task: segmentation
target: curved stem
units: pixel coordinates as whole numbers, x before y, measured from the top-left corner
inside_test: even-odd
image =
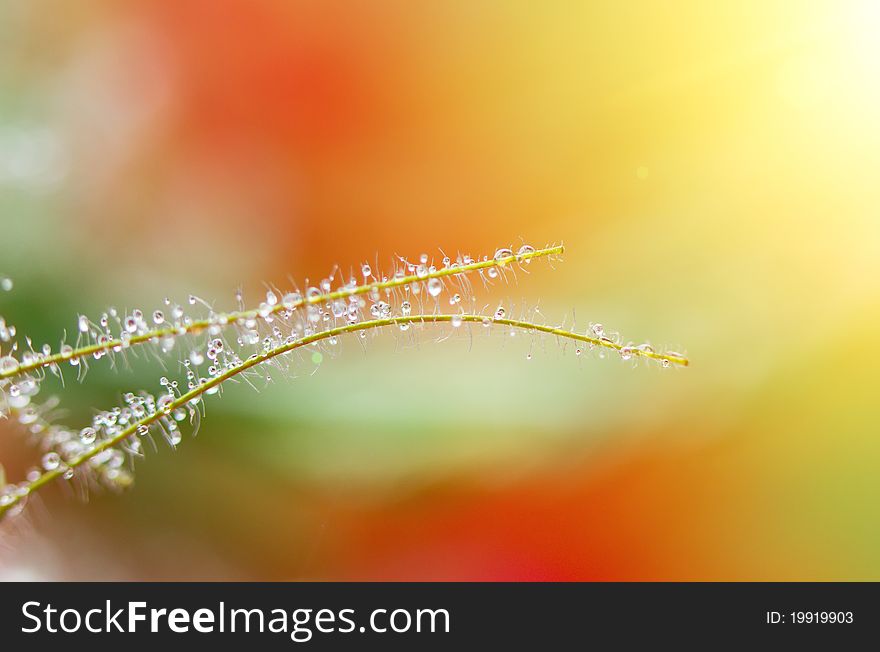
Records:
[[[414,274],[366,284],[351,288],[344,288],[318,296],[306,297],[286,304],[278,303],[265,312],[256,309],[223,313],[222,318],[225,325],[243,320],[263,318],[270,314],[276,314],[286,310],[295,310],[304,306],[324,303],[351,296],[392,289],[416,282],[423,282],[495,267],[503,268],[509,264],[527,262],[532,259],[564,254],[564,246],[558,245],[528,252],[448,267],[430,272],[422,276]],[[77,348],[63,354],[59,352],[39,358],[26,364],[19,364],[16,368],[0,370],[0,380],[101,352],[110,352],[128,346],[161,339],[199,333],[217,324],[209,319],[201,319],[182,326],[156,329],[133,335],[125,342],[118,338]]]
[[[44,472],[40,477],[26,485],[26,490],[23,494],[13,493],[10,502],[0,506],[0,518],[28,495],[63,475],[68,469],[77,468],[93,457],[137,433],[140,428],[148,426],[228,380],[247,370],[293,350],[336,336],[401,324],[436,323],[451,323],[459,320],[463,323],[495,324],[523,330],[544,333],[620,352],[623,348],[628,348],[633,357],[643,357],[659,361],[667,365],[688,366],[688,359],[677,354],[662,354],[636,348],[625,347],[610,340],[591,337],[563,329],[515,319],[497,318],[471,314],[440,314],[378,319],[331,328],[276,347],[260,354],[255,354],[240,364],[211,379],[174,399],[165,408],[147,416],[130,425],[111,438],[102,441],[89,451],[53,470]]]

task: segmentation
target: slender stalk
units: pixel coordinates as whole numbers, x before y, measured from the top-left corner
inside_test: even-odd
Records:
[[[420,282],[483,270],[494,267],[503,268],[513,263],[527,262],[532,259],[564,254],[564,246],[560,245],[464,264],[454,265],[420,275],[414,274],[365,284],[352,288],[343,288],[317,296],[307,296],[289,303],[278,303],[265,312],[258,309],[227,312],[217,316],[222,318],[222,326],[250,319],[262,319],[271,314],[276,314],[286,310],[295,310],[305,306],[329,302],[355,295],[361,295],[376,291],[382,291],[405,286],[411,283]],[[131,345],[202,332],[218,324],[210,319],[201,319],[179,326],[160,328],[133,335],[125,342],[118,338],[77,348],[65,353],[60,352],[40,357],[35,360],[12,369],[0,369],[0,380],[102,352],[112,352]]]
[[[663,354],[637,348],[626,347],[605,338],[598,338],[555,327],[515,319],[497,318],[471,314],[445,314],[431,315],[423,314],[404,317],[394,317],[372,320],[331,328],[276,347],[262,353],[253,355],[240,364],[212,378],[174,399],[166,407],[131,424],[114,436],[102,441],[89,451],[51,471],[47,471],[26,485],[24,492],[11,494],[9,503],[0,506],[0,518],[29,495],[61,476],[69,469],[75,469],[102,452],[113,447],[177,409],[243,372],[289,352],[329,338],[352,333],[403,324],[437,324],[458,322],[500,325],[522,330],[542,333],[582,342],[590,345],[620,352],[624,349],[633,357],[641,357],[659,361],[665,365],[687,366],[689,362],[686,357],[676,354]]]

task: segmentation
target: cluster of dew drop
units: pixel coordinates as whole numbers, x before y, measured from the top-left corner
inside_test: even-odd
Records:
[[[37,440],[42,452],[41,465],[28,471],[24,482],[0,487],[0,507],[15,502],[16,510],[22,508],[33,483],[49,471],[77,484],[81,492],[98,485],[118,490],[132,485],[133,460],[144,455],[146,441],[155,449],[157,438],[174,447],[181,443],[183,422],[197,425],[204,408],[202,396],[218,393],[221,385],[211,383],[220,376],[251,383],[246,374],[259,374],[271,380],[273,366],[289,374],[289,363],[274,357],[267,366],[248,364],[274,350],[331,329],[372,320],[399,318],[399,330],[407,332],[420,315],[441,312],[447,303],[458,316],[474,310],[473,283],[466,272],[475,272],[486,286],[508,277],[516,268],[508,263],[455,272],[459,268],[490,259],[459,255],[454,260],[444,254],[437,264],[423,253],[415,263],[399,257],[388,274],[378,274],[367,262],[343,281],[334,273],[314,285],[284,291],[270,286],[256,310],[245,310],[241,291],[235,293],[239,311],[221,313],[193,294],[183,305],[164,298],[162,307],[152,311],[137,309],[122,313],[111,306],[94,321],[83,314],[77,317],[74,341],[64,341],[55,354],[48,344],[36,348],[29,337],[20,351],[15,329],[0,316],[0,343],[12,343],[7,351],[0,350],[0,370],[6,374],[0,381],[0,416],[13,416]],[[54,397],[42,405],[34,400],[48,375],[63,377],[64,364],[76,369],[81,380],[90,361],[126,355],[142,342],[161,358],[175,353],[186,377],[180,381],[161,377],[157,394],[142,391],[125,393],[119,405],[94,414],[91,424],[77,431],[52,422],[52,411],[58,402]],[[535,248],[523,244],[515,254],[511,248],[498,248],[492,260],[529,264]],[[339,341],[335,336],[313,342],[312,362],[318,363]],[[208,383],[205,390],[181,403],[180,397]],[[452,328],[461,327],[462,316],[452,318]],[[439,269],[450,271],[441,277],[433,276]],[[499,307],[494,316],[504,317],[504,307]],[[126,429],[134,431],[120,440]],[[357,333],[366,339],[367,329]],[[195,314],[194,307],[208,314]]]
[[[367,262],[345,279],[333,273],[316,284],[284,291],[271,285],[256,309],[245,310],[242,292],[236,292],[237,311],[221,312],[192,294],[183,305],[165,298],[162,307],[151,312],[136,309],[123,313],[111,307],[95,321],[81,314],[76,320],[76,341],[62,343],[56,355],[46,344],[37,351],[28,337],[20,355],[14,327],[0,317],[0,398],[0,417],[13,416],[37,441],[43,455],[39,466],[28,471],[25,481],[0,488],[0,508],[14,504],[9,512],[21,510],[35,484],[50,476],[72,481],[82,494],[96,485],[116,490],[132,485],[134,461],[162,440],[175,449],[182,441],[182,425],[196,432],[205,408],[204,397],[219,393],[223,381],[245,382],[256,388],[258,379],[268,383],[275,375],[296,375],[289,356],[279,354],[295,350],[299,359],[305,354],[316,366],[337,346],[339,329],[347,327],[361,339],[377,334],[378,328],[365,328],[371,323],[395,324],[408,337],[432,315],[444,314],[454,333],[465,322],[490,326],[507,323],[511,335],[517,333],[503,304],[494,310],[477,309],[472,280],[477,277],[487,286],[507,280],[529,263],[536,249],[524,244],[516,251],[500,247],[492,257],[443,256],[437,264],[423,253],[415,263],[398,257],[388,274],[378,274]],[[143,390],[124,394],[118,405],[94,415],[90,424],[75,431],[53,422],[54,398],[39,405],[34,399],[48,375],[63,377],[64,365],[75,367],[81,380],[90,360],[113,359],[139,350],[141,344],[162,360],[175,355],[184,375],[180,380],[161,377],[156,394]],[[601,355],[613,350],[625,361],[657,357],[651,344],[622,344],[618,333],[608,333],[600,323],[590,323],[574,354],[594,349]],[[536,308],[519,321],[535,325]],[[670,366],[669,359],[659,358],[662,367]],[[1,347],[12,342],[5,354]]]

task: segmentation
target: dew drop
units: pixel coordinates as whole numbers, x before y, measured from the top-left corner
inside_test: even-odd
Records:
[[[302,295],[298,292],[286,293],[282,299],[282,305],[286,308],[291,309],[295,308],[298,304],[302,302]]]
[[[429,294],[433,297],[437,297],[442,292],[443,286],[442,282],[437,278],[430,278],[427,283],[427,289]]]
[[[277,304],[278,300],[277,296],[275,292],[269,289],[266,294],[266,302],[269,306],[273,306]]]
[[[500,261],[504,259],[512,256],[513,254],[512,250],[508,248],[500,248],[494,253],[494,258],[496,261]]]
[[[26,406],[30,403],[30,396],[23,394],[13,395],[10,390],[10,393],[7,398],[7,405],[12,408],[20,409]]]
[[[171,394],[163,394],[158,400],[156,404],[157,410],[161,412],[167,412],[174,398]]]
[[[365,279],[369,277],[372,273],[372,272],[371,268],[369,264],[363,264],[362,269],[362,274]]]
[[[451,323],[454,328],[457,328],[461,326],[463,322],[462,316],[460,315],[453,315],[452,320],[451,318]]]
[[[86,427],[81,430],[79,434],[81,443],[88,445],[92,444],[96,441],[97,435],[96,430],[92,427]]]
[[[59,467],[61,462],[60,457],[57,452],[51,451],[45,454],[42,459],[42,464],[43,468],[47,471],[54,471]]]
[[[88,332],[89,328],[89,322],[87,317],[83,315],[78,317],[78,330],[82,333]]]
[[[0,358],[0,371],[7,373],[11,373],[16,371],[19,367],[19,363],[17,359],[11,356],[7,356]]]
[[[19,413],[19,422],[24,425],[32,424],[37,421],[39,417],[36,411],[32,407],[28,407]]]
[[[8,292],[12,290],[14,285],[12,279],[6,276],[0,276],[0,287],[3,291]]]
[[[401,305],[401,312],[404,317],[411,315],[411,304],[408,300],[404,300]]]
[[[630,360],[633,356],[633,349],[628,346],[620,348],[619,352],[621,359],[625,361]]]
[[[487,270],[487,274],[490,279],[494,279],[498,277],[498,272],[496,268],[495,267],[491,267]]]
[[[73,349],[72,346],[66,344],[61,346],[60,351],[61,357],[64,359],[70,359],[73,353]]]
[[[162,324],[165,320],[164,313],[160,310],[155,310],[152,317],[154,324],[158,325]]]
[[[535,252],[535,248],[527,244],[523,244],[519,249],[517,255],[518,259],[525,264],[529,264],[531,262],[531,258],[527,256]]]

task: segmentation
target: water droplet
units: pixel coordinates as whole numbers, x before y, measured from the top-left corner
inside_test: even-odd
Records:
[[[511,257],[513,254],[512,250],[508,248],[500,248],[494,253],[494,258],[496,261],[500,261],[503,259]]]
[[[92,444],[96,441],[97,435],[96,430],[92,427],[86,427],[81,430],[79,435],[82,443],[88,445]]]
[[[11,356],[6,356],[0,359],[0,371],[7,373],[11,373],[15,372],[19,368],[19,364],[17,359]]]
[[[503,306],[499,306],[494,315],[495,320],[504,319],[506,312]]]
[[[43,456],[42,460],[42,464],[43,468],[47,471],[54,471],[59,467],[61,462],[60,457],[57,452],[51,451]]]
[[[597,323],[591,325],[591,330],[595,337],[600,338],[604,337],[605,333],[604,328],[602,324]]]
[[[72,346],[66,344],[61,346],[60,351],[61,357],[64,359],[68,359],[72,356],[73,352]]]
[[[269,289],[266,294],[266,303],[271,306],[277,305],[278,301],[277,296],[275,292]]]
[[[451,318],[451,323],[454,328],[456,328],[460,327],[463,322],[463,319],[461,315],[453,315],[452,320]]]
[[[411,315],[411,304],[408,300],[404,300],[401,305],[401,312],[404,317]]]
[[[365,279],[371,275],[372,273],[371,266],[368,264],[363,264],[362,269],[362,274]]]
[[[12,290],[14,285],[12,279],[6,276],[0,276],[0,288],[4,291],[8,292]]]
[[[531,261],[531,257],[524,257],[535,252],[535,248],[530,245],[524,243],[519,249],[517,255],[518,259],[525,264],[529,264]]]
[[[160,310],[155,310],[152,317],[154,324],[158,325],[162,324],[165,320],[164,313]]]
[[[443,283],[437,278],[430,278],[427,283],[427,289],[429,294],[433,297],[437,297],[442,291],[443,287]]]
[[[82,333],[88,332],[89,328],[89,321],[87,317],[81,314],[78,318],[78,330]]]
[[[167,412],[169,409],[171,404],[174,400],[174,397],[170,394],[164,394],[157,400],[156,405],[158,411],[163,412]]]
[[[582,349],[578,348],[577,348],[575,352],[576,356],[581,356],[582,354]]]
[[[302,302],[302,295],[298,292],[286,293],[282,299],[282,304],[285,308],[292,309]]]
[[[621,357],[621,359],[625,361],[630,360],[633,356],[633,350],[630,346],[626,346],[619,349],[619,353]]]
[[[665,368],[669,368],[671,363],[670,362],[668,359],[663,359],[661,362],[662,367]]]
[[[490,279],[494,279],[498,277],[498,272],[496,268],[495,267],[491,267],[487,270],[487,274]]]
[[[32,424],[38,420],[39,416],[35,409],[32,407],[28,407],[19,413],[19,422],[24,425]]]
[[[20,394],[14,397],[11,393],[7,397],[7,405],[12,408],[19,409],[23,408],[30,403],[30,396],[24,394]]]

